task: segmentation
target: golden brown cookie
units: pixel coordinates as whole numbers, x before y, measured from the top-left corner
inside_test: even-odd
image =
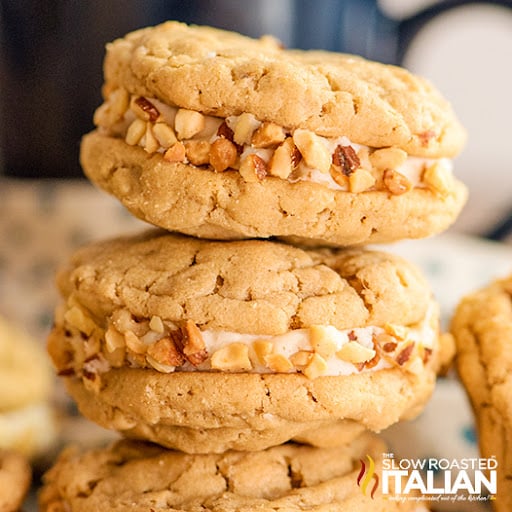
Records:
[[[438,338],[438,314],[429,289],[418,270],[397,256],[362,249],[342,250],[307,250],[277,242],[257,240],[214,242],[153,230],[139,235],[100,242],[80,249],[58,275],[58,284],[65,302],[58,308],[47,348],[60,375],[67,377],[67,387],[84,414],[101,425],[189,452],[219,452],[229,449],[254,450],[277,444],[315,429],[340,428],[342,419],[377,431],[419,412],[431,393],[441,354]]]
[[[129,509],[135,511],[175,511],[247,512],[257,510],[263,512],[296,512],[300,511],[333,512],[341,511],[422,512],[427,510],[411,500],[402,502],[391,499],[392,495],[383,495],[379,485],[371,498],[374,482],[364,493],[357,483],[361,465],[360,460],[368,455],[375,460],[375,475],[379,475],[381,468],[380,460],[386,447],[380,439],[366,434],[347,446],[327,449],[290,444],[274,447],[261,452],[228,452],[224,454],[189,455],[139,442],[121,441],[105,449],[81,453],[75,449],[64,451],[55,465],[44,477],[44,486],[40,495],[40,511],[69,510],[77,512],[95,510],[109,511]]]
[[[493,503],[496,511],[503,512],[512,510],[512,453],[510,448],[512,441],[512,414],[510,398],[512,393],[512,276],[496,281],[462,299],[453,317],[451,329],[457,343],[457,368],[475,412],[481,455],[486,458],[494,457],[498,460],[497,476],[497,499]]]
[[[22,455],[12,451],[7,451],[0,449],[0,511],[5,512],[15,512],[19,510],[29,489],[31,481],[31,469],[29,463]]]
[[[50,402],[52,390],[53,378],[51,364],[43,346],[38,344],[22,329],[0,316],[0,450],[12,449],[32,458],[44,454],[55,442],[57,431],[55,412]]]
[[[134,215],[163,228],[205,238],[231,239],[278,236],[333,245],[345,245],[423,237],[441,231],[454,221],[467,197],[465,187],[453,177],[450,159],[462,148],[465,134],[448,104],[430,84],[403,69],[368,61],[354,56],[314,51],[283,50],[271,37],[256,40],[220,30],[171,22],[135,32],[106,46],[104,101],[95,114],[96,130],[83,139],[81,161],[86,174],[92,181],[118,198]]]

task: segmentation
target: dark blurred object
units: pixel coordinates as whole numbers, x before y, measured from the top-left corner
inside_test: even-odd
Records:
[[[434,5],[401,19],[386,16],[376,0],[254,0],[242,2],[238,0],[0,0],[0,174],[21,177],[73,177],[82,176],[78,161],[79,143],[82,135],[93,128],[92,118],[95,108],[101,103],[102,65],[105,43],[136,29],[173,19],[189,23],[206,24],[236,31],[255,37],[268,33],[275,35],[288,47],[324,49],[352,53],[383,62],[400,64],[406,48],[423,24],[447,9],[472,2],[464,0],[433,1]],[[494,3],[510,5],[510,0],[502,0]]]

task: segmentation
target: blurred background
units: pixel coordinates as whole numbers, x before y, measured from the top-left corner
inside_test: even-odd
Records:
[[[172,19],[230,29],[252,36],[268,33],[275,35],[288,47],[325,49],[353,53],[384,62],[402,65],[432,80],[450,100],[469,133],[469,143],[456,164],[456,174],[469,185],[471,199],[455,227],[460,231],[497,238],[506,237],[512,211],[512,175],[508,153],[512,114],[512,0],[487,1],[383,0],[143,0],[52,0],[0,0],[0,175],[23,178],[73,178],[83,176],[77,162],[80,136],[91,129],[94,109],[101,103],[102,65],[105,43],[134,29]]]

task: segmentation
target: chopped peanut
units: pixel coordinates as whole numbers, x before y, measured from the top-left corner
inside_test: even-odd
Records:
[[[85,315],[82,309],[78,307],[74,306],[65,312],[64,318],[67,323],[73,327],[77,328],[81,332],[89,336],[90,336],[96,327],[94,321]]]
[[[270,122],[263,122],[259,128],[255,131],[252,137],[251,142],[252,146],[258,148],[266,148],[277,145],[281,143],[285,140],[286,136],[284,129],[280,126],[274,123]]]
[[[326,359],[332,356],[336,352],[337,346],[336,342],[332,338],[328,330],[325,326],[319,325],[313,325],[309,327],[309,331],[310,343],[313,350],[320,355]]]
[[[268,171],[270,175],[278,177],[283,179],[287,179],[291,173],[296,167],[300,161],[301,157],[300,152],[295,145],[292,138],[288,136],[281,145],[276,148],[271,158]]]
[[[210,163],[216,172],[221,172],[235,165],[238,155],[236,147],[232,142],[225,138],[218,138],[212,143],[210,153]]]
[[[365,191],[369,189],[374,185],[376,181],[373,175],[369,172],[363,169],[358,169],[348,177],[349,181],[350,192],[355,193],[359,193]]]
[[[186,148],[182,142],[178,142],[173,145],[164,153],[163,158],[170,162],[184,162],[186,158]]]
[[[126,345],[129,350],[136,354],[145,354],[149,346],[143,342],[131,331],[126,331],[124,334]]]
[[[303,370],[304,375],[310,379],[314,379],[323,375],[324,375],[327,370],[327,364],[324,358],[318,354],[314,353],[306,367]]]
[[[262,158],[255,154],[250,154],[242,160],[240,165],[239,172],[243,179],[247,182],[260,182],[266,177],[267,173],[267,164]]]
[[[302,369],[309,364],[313,356],[313,352],[304,350],[300,350],[290,356],[290,360],[295,367]]]
[[[247,371],[253,368],[249,356],[249,349],[246,344],[236,342],[225,346],[213,353],[211,357],[211,368],[226,371]]]
[[[178,350],[172,339],[167,336],[148,346],[147,355],[158,363],[167,366],[181,366],[185,361],[185,357]]]
[[[208,356],[202,335],[199,329],[192,320],[186,320],[181,328],[182,335],[183,337],[181,341],[183,345],[182,350],[183,354],[189,361],[192,365],[197,365],[206,360]]]
[[[295,369],[290,360],[283,355],[279,354],[270,354],[265,357],[265,363],[267,367],[276,372],[287,373]]]
[[[146,122],[140,119],[137,119],[132,122],[128,128],[125,139],[126,143],[130,145],[137,145],[144,135],[146,131]]]
[[[175,130],[180,140],[189,139],[204,129],[205,125],[205,119],[204,115],[196,111],[184,109],[179,109],[176,114],[175,121]]]
[[[373,167],[380,171],[387,169],[396,169],[405,163],[408,154],[402,149],[395,147],[385,148],[376,150],[369,156],[371,164]]]
[[[190,163],[197,166],[209,164],[210,159],[209,155],[211,146],[209,142],[205,140],[193,140],[185,142],[186,155]]]
[[[164,326],[162,319],[158,316],[152,316],[149,322],[149,326],[151,330],[161,334],[162,333],[163,333],[165,329]]]
[[[265,357],[272,353],[273,349],[273,345],[272,342],[264,340],[257,340],[252,343],[252,350],[254,354],[254,361],[256,364],[265,365]]]
[[[306,165],[312,168],[314,168],[324,173],[328,173],[330,169],[332,161],[332,157],[326,145],[321,138],[312,132],[302,129],[296,129],[293,134],[293,140],[305,161]]]
[[[246,144],[250,144],[254,132],[258,129],[261,124],[261,122],[257,120],[253,114],[247,113],[243,113],[238,117],[233,133],[233,141],[237,144],[242,145]]]
[[[425,170],[423,174],[423,180],[430,190],[442,197],[447,197],[453,189],[453,176],[450,168],[440,162],[436,162]]]
[[[386,323],[384,326],[384,330],[389,334],[395,338],[400,339],[398,340],[403,340],[407,337],[408,331],[407,327],[401,325],[393,324]]]
[[[366,347],[354,341],[350,341],[345,343],[340,350],[335,353],[338,358],[351,363],[362,363],[372,360],[376,353],[375,350]]]
[[[405,176],[398,172],[392,169],[388,169],[384,171],[383,178],[384,183],[387,189],[394,195],[399,195],[403,194],[407,192],[412,188],[412,184]]]
[[[154,136],[151,123],[148,122],[146,127],[145,138],[145,142],[144,147],[145,151],[149,153],[153,153],[157,151],[159,147],[159,143],[155,136]]]
[[[110,326],[105,333],[105,339],[107,351],[111,353],[117,349],[125,347],[125,339],[123,335],[118,331],[114,327]]]
[[[153,127],[153,133],[162,148],[166,149],[170,147],[177,142],[176,136],[172,128],[168,124],[164,123],[156,123]]]

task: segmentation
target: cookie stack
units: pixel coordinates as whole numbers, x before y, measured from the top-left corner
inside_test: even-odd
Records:
[[[63,298],[48,345],[49,353],[84,416],[129,438],[105,450],[83,454],[67,451],[48,474],[40,502],[44,511],[60,506],[80,510],[132,507],[136,509],[237,511],[262,510],[418,510],[416,502],[389,501],[376,489],[365,494],[357,487],[359,460],[372,453],[377,461],[385,447],[368,430],[378,431],[419,413],[431,394],[445,352],[439,339],[438,312],[427,283],[415,267],[397,256],[360,247],[364,244],[427,236],[446,229],[457,216],[466,198],[466,188],[453,177],[450,160],[461,148],[465,136],[449,105],[430,84],[402,69],[340,54],[284,50],[274,38],[253,39],[216,29],[171,22],[140,30],[108,45],[105,63],[104,102],[95,113],[96,130],[84,137],[80,157],[86,175],[101,188],[117,197],[134,215],[160,228],[83,247],[58,274],[57,282]],[[82,479],[68,468],[83,467],[89,479]]]

